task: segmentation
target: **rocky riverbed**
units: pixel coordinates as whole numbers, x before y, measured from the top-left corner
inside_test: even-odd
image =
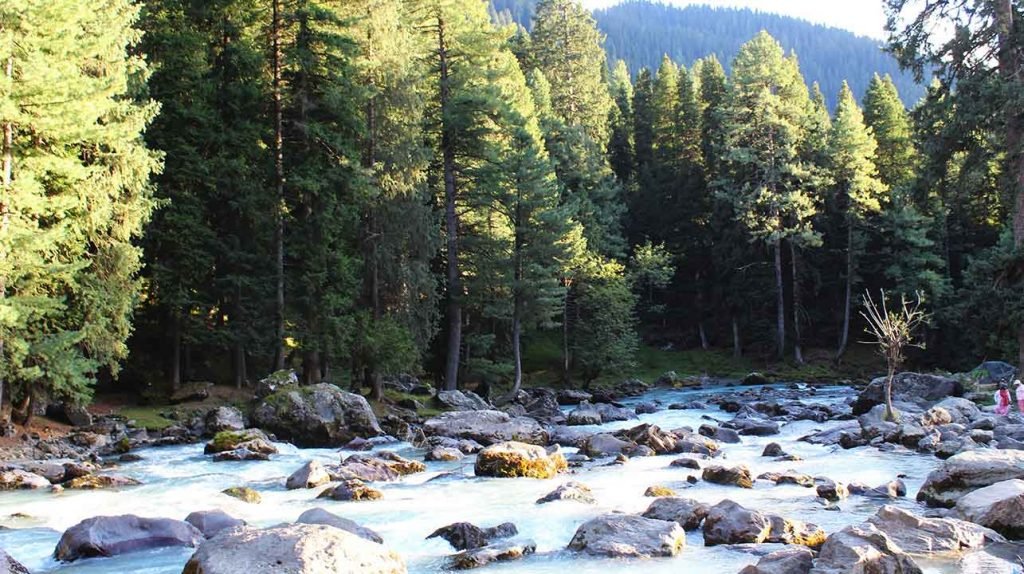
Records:
[[[697,573],[1016,572],[1019,549],[1002,537],[1020,537],[1024,452],[1013,449],[1024,436],[1024,420],[997,418],[958,398],[954,382],[907,376],[899,385],[904,417],[898,426],[878,419],[877,390],[795,385],[648,390],[634,384],[628,397],[530,391],[500,411],[473,395],[443,397],[459,409],[427,421],[374,420],[359,398],[329,387],[312,390],[318,404],[334,404],[330,424],[317,424],[300,396],[268,398],[256,409],[261,427],[305,445],[347,442],[347,447],[299,448],[260,431],[241,431],[246,422],[230,411],[211,414],[199,426],[156,437],[117,427],[99,436],[106,456],[96,461],[7,462],[0,481],[10,491],[0,492],[0,547],[31,572],[180,574],[257,572],[260,558],[276,560],[281,572],[315,572],[301,565],[314,557],[329,572],[425,572],[477,567],[506,572],[692,572]],[[204,442],[184,444],[190,433],[208,435]],[[131,518],[89,520],[99,516],[123,516]]]

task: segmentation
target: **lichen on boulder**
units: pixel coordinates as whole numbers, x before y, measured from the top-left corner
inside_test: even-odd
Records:
[[[476,476],[506,477],[525,477],[545,479],[553,477],[568,468],[567,463],[563,455],[557,451],[549,453],[544,447],[512,441],[491,445],[478,453],[475,468]]]

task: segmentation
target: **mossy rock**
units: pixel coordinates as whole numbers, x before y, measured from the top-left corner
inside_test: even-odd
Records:
[[[647,488],[644,494],[645,497],[672,497],[676,496],[676,492],[670,488],[660,485],[654,485]]]
[[[516,477],[524,477],[544,479],[551,478],[567,470],[568,466],[564,457],[560,452],[548,453],[544,447],[513,441],[493,445],[478,453],[475,469],[476,476],[486,476],[507,478]]]
[[[142,485],[140,481],[126,476],[118,475],[107,475],[90,474],[72,479],[64,484],[67,489],[92,490]]]
[[[253,441],[260,441],[269,444],[269,438],[261,431],[257,429],[247,429],[242,431],[222,431],[217,433],[211,441],[207,443],[203,453],[208,454],[214,454],[234,450],[238,448],[245,443]],[[277,451],[275,448],[273,452],[267,454],[272,454]]]
[[[338,501],[362,501],[377,500],[383,498],[383,493],[380,491],[368,486],[363,482],[357,479],[349,479],[339,484],[329,487],[319,494],[317,498],[325,498]]]
[[[259,504],[262,500],[261,495],[253,489],[248,487],[231,487],[221,492],[224,494],[251,504]]]

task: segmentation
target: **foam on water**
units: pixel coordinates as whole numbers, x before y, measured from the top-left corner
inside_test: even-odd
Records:
[[[61,565],[50,557],[62,531],[82,520],[97,515],[131,514],[182,519],[191,511],[218,508],[260,527],[295,520],[304,510],[319,506],[379,531],[387,545],[404,556],[412,573],[439,572],[452,550],[444,540],[424,538],[438,527],[462,520],[486,527],[511,520],[519,527],[520,536],[537,542],[537,554],[516,562],[487,566],[491,572],[563,573],[570,564],[575,574],[616,572],[677,573],[684,566],[686,573],[733,573],[758,559],[750,547],[704,547],[699,531],[688,535],[688,546],[678,557],[652,560],[615,560],[584,557],[564,550],[579,524],[609,511],[642,512],[653,499],[642,496],[648,486],[657,484],[675,488],[680,495],[714,504],[727,497],[746,506],[821,525],[828,533],[871,516],[883,502],[856,496],[840,503],[843,512],[825,511],[812,489],[759,481],[752,490],[702,483],[689,487],[685,478],[695,471],[667,466],[674,456],[634,458],[625,465],[592,467],[549,480],[473,478],[429,480],[447,472],[472,475],[472,456],[457,462],[430,462],[426,473],[414,474],[394,483],[373,484],[385,494],[382,500],[369,502],[339,502],[315,499],[318,490],[285,490],[284,479],[306,461],[335,462],[351,453],[329,449],[301,449],[279,443],[281,453],[268,462],[213,463],[200,445],[141,450],[144,461],[125,465],[117,471],[143,481],[143,486],[117,491],[14,492],[0,493],[0,523],[13,529],[0,531],[0,546],[36,573],[89,574],[128,572],[143,574],[179,574],[192,549],[164,549]],[[902,452],[884,453],[872,448],[842,449],[797,442],[798,437],[837,424],[801,421],[782,426],[782,434],[770,437],[745,437],[742,444],[724,445],[723,464],[748,464],[754,473],[792,470],[842,481],[879,485],[904,473],[911,498],[894,502],[900,507],[915,508],[912,497],[938,461],[932,457]],[[717,409],[701,410],[665,410],[638,418],[668,429],[686,426],[696,428],[710,417],[725,420],[732,416]],[[586,505],[566,500],[537,506],[534,501],[568,480],[582,481],[593,489],[598,505]],[[682,402],[733,388],[707,391],[657,390],[632,401]],[[219,493],[226,488],[245,484],[261,492],[263,503],[252,505]],[[804,458],[798,462],[778,462],[759,456],[768,442],[779,442],[787,452]],[[836,402],[850,396],[850,389],[835,388],[807,397],[810,402]],[[422,459],[423,451],[401,443],[392,448],[404,457]],[[603,424],[602,430],[633,427],[637,420]],[[948,565],[938,562],[929,571],[944,571]],[[6,518],[18,512],[27,518]]]

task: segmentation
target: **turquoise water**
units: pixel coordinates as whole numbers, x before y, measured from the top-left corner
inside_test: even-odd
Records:
[[[840,503],[842,512],[825,511],[811,489],[760,481],[751,490],[701,483],[688,488],[686,477],[696,471],[668,467],[674,456],[636,458],[621,466],[593,466],[549,480],[474,478],[428,482],[430,478],[451,471],[472,475],[473,460],[427,463],[428,471],[391,483],[373,485],[385,494],[382,500],[367,502],[316,501],[319,490],[286,491],[284,479],[310,458],[332,463],[352,453],[333,449],[301,449],[279,443],[281,453],[268,462],[212,463],[199,445],[139,450],[145,461],[123,465],[116,471],[141,480],[145,485],[120,491],[0,492],[0,526],[0,546],[36,573],[87,574],[126,572],[145,574],[179,574],[192,549],[167,549],[61,564],[50,557],[62,531],[83,519],[98,515],[132,514],[182,519],[192,511],[219,508],[258,527],[294,521],[304,510],[318,506],[374,529],[382,535],[387,546],[403,555],[412,573],[439,572],[452,550],[444,540],[424,538],[438,527],[462,520],[486,527],[510,520],[518,526],[521,536],[537,542],[537,554],[516,562],[487,566],[491,572],[563,573],[570,562],[575,574],[630,572],[677,574],[684,565],[687,573],[730,573],[758,560],[751,547],[704,547],[700,532],[689,533],[687,547],[678,557],[646,560],[591,559],[563,550],[581,522],[610,511],[642,512],[652,500],[643,496],[646,487],[657,484],[675,488],[680,495],[714,504],[727,497],[749,507],[821,525],[828,533],[864,520],[875,512],[882,502],[856,496]],[[725,464],[747,463],[755,474],[791,469],[808,474],[877,485],[903,474],[912,498],[895,502],[901,507],[918,508],[912,497],[939,460],[906,452],[884,453],[868,447],[847,451],[797,442],[798,437],[837,424],[802,421],[784,425],[780,436],[744,438],[743,444],[723,445]],[[664,411],[639,417],[639,422],[651,422],[667,429],[687,425],[695,428],[707,421],[703,415],[725,420],[732,416],[715,409]],[[538,506],[534,501],[569,479],[590,485],[599,503],[589,506],[567,500]],[[734,392],[723,388],[715,391],[656,390],[631,402],[656,400],[666,404],[698,399],[712,392]],[[223,489],[242,484],[260,491],[264,501],[254,506],[220,494]],[[759,456],[768,442],[779,442],[787,452],[804,457],[800,462],[776,462]],[[825,403],[846,400],[851,391],[837,387],[808,400]],[[424,451],[400,443],[391,449],[406,457],[422,460]],[[929,572],[956,571],[947,560],[928,564]],[[602,429],[630,428],[637,420],[602,425]],[[759,554],[772,548],[767,544],[757,549]],[[16,512],[28,518],[10,518]]]

